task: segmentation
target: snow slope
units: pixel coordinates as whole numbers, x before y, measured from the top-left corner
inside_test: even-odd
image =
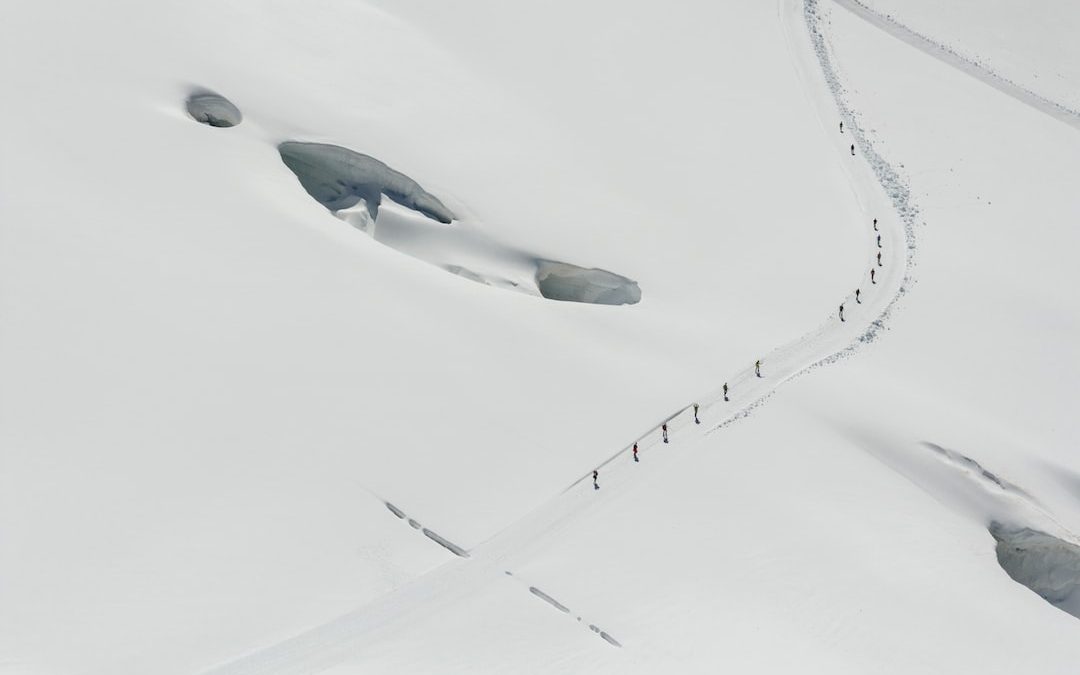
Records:
[[[763,90],[752,72],[707,92],[691,77],[668,84],[687,104],[637,119],[671,135],[670,141],[593,158],[587,139],[600,122],[569,130],[400,19],[363,5],[135,4],[60,7],[26,3],[3,25],[2,81],[20,105],[4,112],[2,310],[0,428],[3,457],[3,634],[13,641],[7,659],[44,672],[195,671],[349,611],[444,561],[446,552],[391,517],[380,500],[391,500],[425,526],[462,546],[471,546],[516,519],[674,409],[828,315],[862,266],[859,220],[837,161],[820,160],[825,144],[809,117],[788,112],[799,100],[785,55],[759,47],[777,85]],[[289,139],[333,142],[371,155],[416,179],[491,238],[551,259],[610,269],[639,281],[644,299],[631,309],[549,302],[476,284],[401,255],[334,218],[305,194],[278,156],[276,144]],[[223,130],[200,125],[184,114],[184,101],[193,86],[227,95],[245,115],[241,125]],[[702,30],[695,44],[674,33],[667,40],[721,58],[711,37]],[[707,133],[677,118],[687,108],[723,122]],[[788,201],[772,199],[777,179],[790,186]],[[742,130],[760,124],[778,131],[751,138]]]
[[[2,112],[0,291],[0,663],[9,672],[714,672],[718,669],[825,672],[1073,672],[1078,623],[1011,579],[996,563],[990,521],[1073,536],[1079,468],[1069,454],[1077,365],[1077,299],[1067,289],[1076,132],[823,2],[821,27],[849,128],[839,136],[837,108],[797,2],[665,7],[648,3],[510,7],[493,3],[364,5],[326,1],[308,5],[110,3],[105,9],[21,4],[1,29],[0,78],[22,105]],[[549,301],[476,283],[419,261],[334,217],[305,194],[275,149],[285,140],[333,143],[369,155],[410,176],[463,219],[449,227],[464,254],[496,262],[505,250],[614,271],[640,283],[642,302],[619,308]],[[188,92],[201,86],[223,93],[244,112],[239,127],[200,126],[182,111]],[[919,209],[917,283],[881,321],[909,271],[907,188]],[[876,249],[870,218],[879,217],[886,248],[880,289],[866,286]],[[654,427],[676,412],[668,446]],[[684,407],[696,398],[705,406],[697,426]],[[611,458],[593,491],[588,472]],[[639,464],[624,449],[643,437]],[[771,396],[778,384],[827,359]],[[854,286],[870,296],[852,307]],[[432,256],[453,250],[427,241]]]
[[[1080,28],[1080,19],[1072,3],[1059,0],[1040,0],[1034,3],[1011,0],[999,0],[992,3],[962,1],[945,4],[922,0],[848,0],[850,4],[859,4],[892,19],[903,26],[945,46],[968,60],[976,62],[1004,78],[1015,82],[1043,97],[1075,110],[1080,109],[1080,93],[1075,86],[1080,74],[1080,53],[1073,37]]]
[[[879,12],[857,0],[838,0],[837,4],[913,47],[967,73],[1002,92],[1015,98],[1029,106],[1065,123],[1080,128],[1080,114],[1070,102],[1071,97],[1051,86],[1051,98],[1037,92],[1046,88],[1039,85],[1037,74],[1032,75],[1021,70],[1019,75],[1002,74],[1016,72],[1011,68],[997,69],[985,59],[965,54],[924,34],[914,30],[891,15]]]

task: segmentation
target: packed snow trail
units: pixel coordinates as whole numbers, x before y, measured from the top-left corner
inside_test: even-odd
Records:
[[[914,229],[917,210],[911,201],[909,188],[896,170],[876,152],[843,96],[843,90],[832,64],[829,48],[821,31],[816,0],[779,0],[778,15],[792,53],[792,63],[825,132],[831,136],[837,116],[847,122],[847,131],[839,137],[840,159],[851,178],[855,197],[867,215],[865,224],[869,251],[881,251],[888,259],[879,267],[875,256],[868,256],[866,268],[876,270],[876,283],[871,283],[868,273],[855,287],[861,289],[860,302],[856,302],[854,289],[843,300],[847,322],[840,322],[835,314],[811,332],[767,354],[762,360],[765,386],[752,387],[756,379],[752,364],[727,381],[729,403],[721,387],[699,400],[699,417],[709,433],[743,417],[766,400],[779,386],[793,378],[846,356],[875,339],[885,327],[897,303],[910,287],[915,245]],[[805,35],[790,23],[797,20],[800,12],[803,16],[810,38],[810,47],[816,55],[832,100],[815,95],[818,72],[798,57],[796,42]],[[638,436],[639,452],[657,445],[662,424],[668,424],[670,432],[692,423],[692,402]],[[852,166],[844,145],[849,135],[854,138],[856,147],[869,165],[869,173],[862,163]],[[632,450],[632,442],[597,466],[603,468]],[[900,227],[890,218],[885,218],[890,204],[900,219]],[[568,490],[591,478],[591,470],[569,485]],[[871,224],[876,217],[882,232],[876,232]],[[878,233],[881,237],[881,249],[878,248]]]
[[[885,32],[927,54],[981,81],[999,91],[1080,131],[1080,112],[1038,94],[1004,77],[978,62],[962,56],[952,49],[926,36],[912,30],[892,17],[875,11],[858,0],[833,0],[834,3]]]
[[[849,297],[822,300],[830,318],[805,335],[762,356],[762,377],[757,377],[752,363],[729,379],[728,402],[721,388],[698,400],[700,425],[693,423],[692,403],[674,412],[595,467],[590,468],[562,492],[467,552],[470,558],[456,558],[364,606],[310,630],[207,671],[205,675],[284,674],[316,673],[363,653],[364,647],[397,630],[400,622],[413,612],[456,604],[487,584],[508,582],[514,561],[527,559],[530,553],[585,511],[602,503],[608,493],[644,480],[652,474],[650,467],[679,461],[686,441],[718,430],[746,416],[763,403],[785,382],[851,354],[877,337],[911,283],[916,212],[908,188],[894,168],[874,150],[845,99],[819,19],[817,0],[779,0],[778,13],[795,69],[826,134],[837,139],[835,161],[845,162],[854,195],[865,215],[867,275],[854,283]],[[836,300],[846,303],[846,322],[840,322],[835,313]],[[882,235],[883,264],[878,267],[876,234]],[[667,423],[671,443],[664,446],[659,432]],[[634,463],[630,453],[636,439],[642,462]],[[600,470],[598,491],[591,486],[593,468]],[[849,139],[853,139],[859,152],[856,158],[849,156]],[[838,119],[845,120],[845,134],[836,132]],[[854,302],[854,288],[861,288],[861,304]],[[877,270],[877,284],[870,284],[870,269]],[[605,624],[613,624],[613,617],[603,617]],[[871,224],[877,217],[880,233]]]

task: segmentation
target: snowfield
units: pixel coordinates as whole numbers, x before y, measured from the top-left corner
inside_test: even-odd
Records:
[[[1080,656],[1080,439],[1080,305],[1070,255],[1080,244],[1080,128],[1072,40],[1080,9],[1068,3],[789,0],[719,3],[364,3],[110,2],[103,5],[14,2],[0,24],[0,79],[11,101],[0,117],[0,672],[16,674],[599,673],[1075,673]]]

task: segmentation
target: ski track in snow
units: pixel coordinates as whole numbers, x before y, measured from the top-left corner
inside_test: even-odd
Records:
[[[667,423],[672,449],[684,441],[710,434],[750,415],[786,382],[851,355],[880,336],[898,304],[913,283],[916,211],[906,181],[874,148],[847,101],[833,64],[831,51],[820,20],[817,0],[778,0],[778,13],[794,66],[826,134],[843,118],[846,130],[837,145],[865,214],[868,236],[873,237],[871,218],[878,217],[886,259],[878,268],[872,257],[867,266],[879,271],[877,286],[869,284],[868,275],[858,282],[865,301],[855,304],[853,294],[844,299],[847,321],[842,324],[835,315],[802,337],[762,357],[762,377],[756,377],[752,365],[728,379],[730,401],[726,401],[721,388],[698,401],[700,425],[694,423],[691,404],[677,410],[637,438],[642,468],[652,463],[676,461],[679,452],[648,452],[663,445],[660,426]],[[455,559],[343,616],[209,670],[204,675],[278,675],[320,672],[354,656],[362,656],[364,646],[394,632],[396,623],[424,605],[450,606],[491,582],[494,576],[514,576],[507,571],[511,557],[522,558],[614,489],[642,479],[649,472],[632,470],[631,443],[600,463],[599,492],[590,485],[591,468],[559,494],[463,554],[470,559]],[[528,586],[532,594],[567,614],[569,608],[534,586]],[[588,628],[614,646],[623,646],[593,623]],[[404,518],[404,512],[379,498],[395,517]],[[849,138],[859,150],[858,157],[849,157]],[[817,59],[802,57],[808,47]],[[829,96],[820,95],[822,81]]]
[[[911,29],[890,15],[880,13],[858,0],[833,0],[834,3],[885,32],[926,54],[931,56],[979,80],[997,90],[1035,109],[1080,131],[1080,112],[1038,94],[1003,76],[976,60],[963,56],[953,49]]]

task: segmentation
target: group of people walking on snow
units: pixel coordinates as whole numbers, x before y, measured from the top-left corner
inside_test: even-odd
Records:
[[[870,269],[870,282],[876,286],[876,268],[883,267],[882,256],[882,247],[881,235],[877,233],[876,242],[878,250],[876,257],[876,266]],[[661,426],[662,443],[669,443],[668,426],[665,421]],[[699,413],[700,407],[698,403],[693,403],[692,407],[695,424],[700,424]],[[638,441],[632,445],[632,457],[634,462],[639,462],[639,450]],[[599,470],[595,469],[592,476],[594,489],[599,491]],[[762,378],[761,366],[762,362],[759,358],[754,365],[755,377]],[[729,385],[725,382],[722,387],[723,399],[726,403],[729,399]],[[842,302],[839,306],[839,318],[841,322],[845,322],[844,309],[846,305]],[[861,297],[861,288],[856,288],[854,295],[857,304],[862,304]],[[874,232],[879,232],[878,225],[878,219],[874,218],[872,223]],[[851,154],[855,156],[855,146],[851,143],[850,150]],[[839,124],[841,134],[843,132],[843,121]]]
[[[695,424],[702,424],[699,416],[700,406],[698,403],[693,403],[691,407],[693,415],[693,420]],[[667,421],[661,424],[661,438],[663,443],[669,443],[669,433]],[[639,462],[639,442],[634,442],[631,449],[633,462]],[[595,468],[592,474],[593,484],[594,490],[600,490],[599,479],[599,470]],[[759,359],[754,363],[755,376],[759,378],[763,377],[761,370],[762,361]],[[722,388],[724,402],[730,401],[728,394],[729,390],[729,385],[725,382]]]
[[[876,266],[871,268],[870,273],[870,278],[871,284],[876,285],[876,267],[880,267],[883,267],[882,256],[882,244],[881,235],[877,234],[876,239],[876,243],[878,250],[876,257]],[[839,304],[839,318],[841,322],[845,322],[844,311],[845,303]],[[857,304],[861,304],[861,289],[856,289],[855,294],[855,300]],[[873,218],[873,228],[875,232],[879,232],[878,225],[878,218]],[[844,134],[844,125],[842,120],[839,124],[839,133]],[[855,154],[855,145],[851,143],[850,150],[853,157]]]
[[[881,234],[876,235],[876,243],[878,250],[876,257],[876,267],[871,267],[870,274],[870,279],[872,284],[876,285],[876,268],[883,267],[882,254],[882,247]],[[842,323],[846,321],[844,314],[845,303],[839,305],[839,319]],[[857,304],[861,304],[861,288],[857,288],[855,292],[855,300]],[[874,230],[878,232],[877,221],[874,217],[873,222]]]

